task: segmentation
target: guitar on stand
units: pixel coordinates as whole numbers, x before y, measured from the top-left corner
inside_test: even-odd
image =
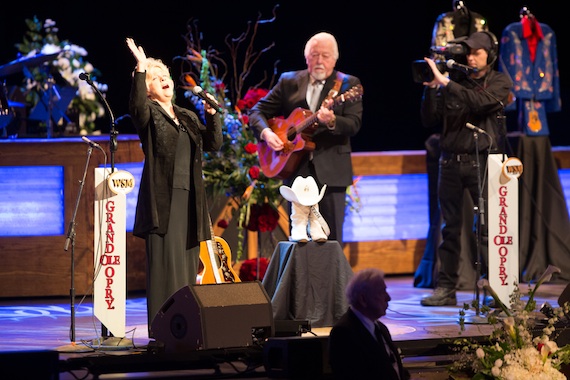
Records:
[[[216,236],[215,237],[212,225],[210,220],[210,227],[212,239],[200,243],[200,259],[203,266],[203,269],[201,273],[200,284],[211,284],[228,283],[241,282],[241,281],[238,275],[233,269],[231,263],[231,253],[228,243],[222,237]]]
[[[268,178],[273,178],[284,179],[289,177],[295,170],[305,154],[315,149],[315,145],[312,141],[312,135],[318,122],[317,115],[308,110],[298,107],[290,114],[287,119],[279,118],[272,118],[268,120],[269,127],[284,142],[284,148],[280,151],[275,151],[268,146],[265,141],[258,141],[258,155],[261,169]],[[347,91],[333,98],[327,109],[331,109],[347,101],[355,101],[361,99],[363,92],[362,86],[360,84],[353,87]]]

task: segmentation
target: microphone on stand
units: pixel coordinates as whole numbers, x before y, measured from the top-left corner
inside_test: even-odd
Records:
[[[218,113],[222,113],[223,111],[219,105],[213,100],[209,97],[208,97],[206,92],[199,86],[195,86],[192,88],[192,92],[197,96],[208,103],[211,107],[215,109]]]
[[[117,139],[116,137],[118,133],[115,128],[116,123],[114,115],[110,106],[107,101],[107,100],[90,78],[89,74],[83,72],[79,74],[79,79],[84,80],[90,85],[102,101],[108,113],[109,117],[111,121],[110,142],[111,162],[111,171],[114,172],[115,170],[114,154],[117,149]]]
[[[484,134],[488,135],[488,133],[484,130],[468,122],[466,123],[466,127],[478,133]]]
[[[104,151],[102,147],[97,143],[91,140],[85,136],[82,136],[82,140],[89,144],[90,146],[101,150]]]
[[[89,74],[83,72],[79,74],[79,79],[84,80],[89,84],[92,86],[93,86],[93,83],[91,79],[90,78]]]
[[[449,69],[453,69],[461,71],[466,74],[477,73],[479,69],[470,66],[458,63],[454,60],[450,59],[446,61],[446,65]]]

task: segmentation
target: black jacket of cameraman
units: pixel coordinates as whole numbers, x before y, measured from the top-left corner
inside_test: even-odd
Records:
[[[465,126],[468,122],[488,133],[493,138],[478,138],[479,152],[488,151],[491,145],[491,152],[503,152],[506,132],[503,116],[504,108],[507,104],[512,85],[510,77],[504,73],[492,70],[485,76],[478,79],[473,79],[463,75],[449,82],[447,86],[442,88],[431,88],[425,85],[421,106],[421,119],[424,127],[435,127],[441,125],[442,129],[440,144],[442,152],[453,153],[475,153],[476,147],[473,131]]]

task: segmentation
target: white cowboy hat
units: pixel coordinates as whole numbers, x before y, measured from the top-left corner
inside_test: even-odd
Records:
[[[299,176],[295,178],[295,179],[291,187],[283,185],[279,188],[281,195],[287,200],[291,202],[295,202],[305,206],[312,206],[318,204],[323,197],[326,189],[326,184],[324,184],[319,194],[318,185],[312,176],[305,177]]]

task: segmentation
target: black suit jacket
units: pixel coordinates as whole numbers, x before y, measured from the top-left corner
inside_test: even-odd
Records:
[[[399,379],[385,348],[383,342],[379,342],[372,336],[353,311],[349,309],[333,327],[329,337],[329,362],[335,379],[372,379],[395,380],[406,380],[410,378],[409,372],[403,368],[401,359],[386,326],[379,322],[382,331],[382,335],[397,357],[400,375]]]
[[[329,130],[326,125],[320,124],[313,134],[312,139],[316,146],[313,155],[313,162],[318,182],[331,187],[343,187],[350,186],[353,181],[353,174],[351,156],[351,146],[350,137],[356,135],[361,126],[363,106],[361,100],[341,102],[334,108],[336,118],[336,126],[333,131]],[[307,88],[310,82],[308,70],[302,70],[283,73],[276,84],[265,97],[258,102],[252,109],[249,115],[249,123],[258,139],[262,130],[269,127],[267,120],[274,117],[282,117],[286,118],[297,108],[309,109],[306,99]],[[320,98],[320,103],[324,100],[330,90],[334,87],[334,83],[338,73],[343,79],[339,95],[361,83],[357,77],[337,72],[333,71],[332,75],[326,79]],[[291,180],[297,177],[297,172],[291,176]],[[305,155],[305,161],[309,160],[309,155]]]

